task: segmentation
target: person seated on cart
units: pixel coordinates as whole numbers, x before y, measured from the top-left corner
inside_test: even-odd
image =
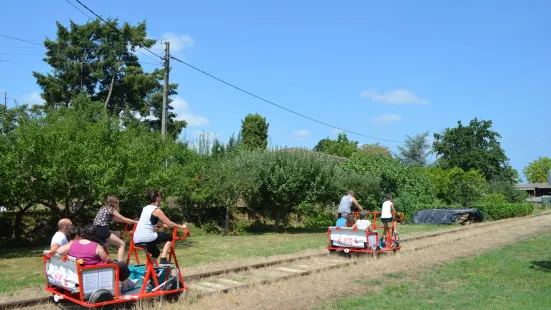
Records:
[[[348,214],[350,215],[347,215],[346,220],[345,227],[352,228],[354,228],[355,224],[355,220],[356,221],[353,215],[352,214]]]
[[[338,227],[345,227],[346,221],[346,219],[348,215],[347,213],[340,213],[341,217],[336,221],[335,226]]]
[[[175,228],[184,229],[187,227],[185,224],[181,225],[173,222],[168,218],[160,208],[161,204],[162,196],[161,192],[157,191],[151,191],[147,193],[146,197],[149,204],[143,208],[134,235],[133,240],[135,244],[143,243],[147,245],[147,250],[151,256],[152,262],[154,265],[160,254],[159,265],[165,265],[169,263],[166,257],[171,245],[171,242],[173,238],[171,234],[164,232],[156,232],[154,227],[158,225],[165,228]],[[164,243],[162,254],[157,247],[157,244]]]
[[[359,218],[355,223],[355,227],[362,230],[367,230],[370,232],[372,232],[371,225],[370,221],[366,219],[368,214],[366,211],[361,211],[363,212],[360,212]]]
[[[122,285],[122,291],[123,293],[134,289],[138,281],[138,280],[129,280],[130,272],[126,262],[120,261],[113,261],[107,254],[102,246],[93,241],[95,237],[95,229],[93,225],[89,225],[78,230],[78,228],[72,229],[71,232],[73,239],[71,242],[57,249],[57,253],[61,255],[68,255],[82,260],[82,266],[93,266],[104,265],[108,263],[112,263],[118,265],[118,275]]]
[[[125,242],[120,239],[120,233],[109,230],[109,225],[111,221],[130,224],[137,224],[137,221],[122,216],[119,212],[119,199],[115,196],[111,195],[106,198],[105,203],[99,210],[93,223],[95,227],[95,236],[106,248],[110,245],[114,245],[118,247],[117,257],[118,261],[124,261]]]
[[[64,218],[58,221],[58,230],[54,235],[51,240],[50,248],[50,252],[54,252],[55,253],[58,248],[64,245],[69,243],[67,236],[69,235],[69,232],[71,228],[72,224],[71,220],[67,218]]]

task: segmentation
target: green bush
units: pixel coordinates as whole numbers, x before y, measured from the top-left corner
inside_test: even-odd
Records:
[[[313,204],[303,203],[298,206],[295,209],[297,213],[300,217],[300,221],[303,227],[308,228],[313,228],[326,227],[334,225],[336,220],[336,212],[331,212],[324,206],[320,204]]]
[[[440,168],[432,168],[427,170],[432,182],[436,188],[436,194],[437,198],[449,205],[454,204],[460,205],[464,207],[471,207],[473,203],[476,203],[487,191],[487,185],[483,175],[478,171],[474,170],[468,171],[464,171],[460,168],[455,167],[449,170],[444,170]]]
[[[378,184],[373,185],[371,190],[379,190],[369,201],[369,209],[375,211],[379,211],[387,193],[391,193],[397,212],[403,212],[407,218],[416,210],[416,205],[433,203],[436,199],[436,192],[435,187],[425,169],[421,168],[402,165],[398,159],[387,156],[355,153],[350,160],[339,164],[344,169],[348,171],[352,171],[374,179]]]
[[[527,192],[517,190],[514,186],[515,185],[508,180],[501,179],[496,180],[489,181],[489,192],[491,193],[502,194],[508,202],[513,203],[524,202],[527,196]]]
[[[509,218],[526,216],[532,214],[534,207],[531,203],[519,203],[497,202],[493,203],[487,202],[474,205],[473,207],[478,208],[482,211],[486,220],[496,220]]]

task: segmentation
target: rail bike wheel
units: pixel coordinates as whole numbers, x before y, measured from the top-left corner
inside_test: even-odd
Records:
[[[111,301],[114,299],[113,296],[110,291],[104,289],[100,289],[100,290],[95,291],[90,297],[88,302],[91,304],[101,303],[102,302]],[[114,305],[113,304],[110,304],[102,306],[98,307],[93,308],[95,309],[99,309],[110,310],[114,309]]]

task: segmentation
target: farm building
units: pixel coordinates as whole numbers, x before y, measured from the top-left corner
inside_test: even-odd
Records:
[[[533,202],[542,202],[542,197],[547,197],[551,196],[551,169],[548,173],[548,183],[534,183],[516,184],[515,186],[517,190],[521,190],[527,192],[528,196],[527,200]]]

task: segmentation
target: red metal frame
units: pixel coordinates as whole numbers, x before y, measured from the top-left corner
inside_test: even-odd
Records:
[[[118,266],[113,263],[95,266],[81,266],[77,259],[76,263],[79,282],[79,293],[71,293],[69,290],[49,284],[46,270],[47,262],[55,253],[50,253],[43,255],[44,271],[44,275],[46,279],[46,283],[45,290],[55,295],[61,296],[63,299],[71,301],[84,307],[100,307],[106,305],[126,302],[183,292],[187,291],[188,287],[184,285],[184,281],[175,253],[175,241],[183,240],[190,234],[186,228],[182,237],[178,237],[177,233],[177,229],[173,229],[173,240],[171,244],[169,260],[174,259],[175,268],[177,268],[180,282],[182,286],[178,289],[166,291],[158,290],[154,292],[145,292],[148,283],[152,278],[157,288],[160,284],[153,266],[150,254],[146,254],[146,273],[143,281],[141,290],[138,294],[126,295],[120,295],[119,286]],[[82,281],[82,270],[101,269],[103,268],[115,268],[115,295],[113,300],[104,302],[91,304],[85,298],[83,288],[80,284]],[[167,281],[170,273],[166,272],[165,278],[163,282]],[[69,257],[64,255],[63,260],[66,261]]]
[[[135,259],[136,264],[140,264],[140,261],[139,256],[137,250],[144,251],[146,250],[142,248],[135,246],[135,244],[133,240],[133,236],[137,226],[137,224],[133,224],[133,229],[131,230],[128,229],[130,224],[125,224],[125,233],[129,235],[130,237],[129,247],[127,255],[126,263],[130,266],[130,262],[132,254],[133,254]],[[156,261],[154,266],[158,267],[158,262]],[[154,230],[156,231],[157,229],[155,226]]]
[[[371,250],[369,247],[365,249],[360,248],[348,247],[340,247],[332,246],[331,240],[330,238],[331,230],[332,229],[328,228],[328,244],[327,249],[331,251],[342,251],[347,250],[350,252],[373,253],[377,253],[384,252],[400,250],[401,246],[389,247],[389,241],[385,242],[385,247],[375,251]],[[393,212],[393,217],[392,226],[388,229],[387,233],[386,240],[394,240],[393,237],[396,229],[396,225],[397,221],[402,221],[404,218],[404,214],[400,212]],[[384,229],[384,225],[377,225],[377,215],[381,215],[381,212],[367,212],[368,215],[373,215],[373,221],[371,225],[372,230],[379,229]],[[369,235],[375,235],[377,244],[379,243],[379,232],[370,232],[366,229],[366,236],[369,240]],[[360,212],[353,212],[355,219],[359,217]],[[336,227],[335,230],[341,230],[341,227]],[[359,229],[355,228],[352,230],[356,231]],[[398,218],[397,217],[398,215],[402,215]]]

